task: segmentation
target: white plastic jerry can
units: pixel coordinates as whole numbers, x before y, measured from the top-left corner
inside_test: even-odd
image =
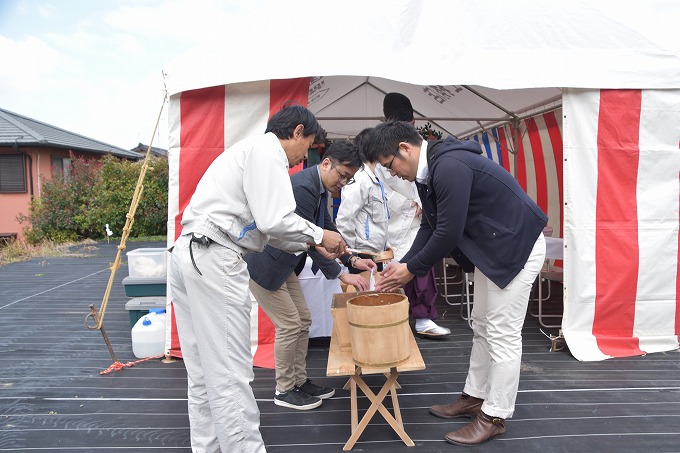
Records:
[[[165,354],[165,325],[166,317],[165,310],[161,308],[152,308],[147,315],[145,315],[136,322],[131,331],[133,355],[140,359]]]

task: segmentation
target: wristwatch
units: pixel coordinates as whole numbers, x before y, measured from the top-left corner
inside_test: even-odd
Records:
[[[349,258],[349,262],[350,266],[354,268],[356,262],[359,258],[358,256],[354,255]]]

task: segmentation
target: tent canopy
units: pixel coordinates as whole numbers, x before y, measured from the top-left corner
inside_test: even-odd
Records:
[[[202,174],[215,156],[243,137],[263,130],[269,116],[290,99],[307,103],[331,138],[351,136],[381,120],[383,94],[398,91],[411,98],[418,126],[429,120],[437,131],[478,140],[489,157],[505,167],[550,218],[550,225],[564,241],[565,314],[562,329],[573,354],[583,361],[677,349],[680,332],[677,302],[678,274],[678,173],[680,166],[677,105],[680,98],[680,38],[675,20],[680,12],[680,3],[662,0],[640,3],[604,0],[588,6],[584,0],[553,2],[482,0],[345,0],[341,3],[300,0],[296,2],[250,2],[233,10],[232,20],[217,31],[207,30],[208,43],[175,60],[166,69],[170,98],[170,185],[169,240],[181,232],[180,216]]]
[[[534,1],[393,0],[326,2],[300,0],[293,5],[279,1],[256,3],[231,12],[233,20],[221,30],[207,32],[206,42],[171,62],[166,69],[170,95],[188,90],[241,82],[319,76],[318,84],[311,84],[310,108],[323,123],[330,137],[351,136],[382,119],[382,98],[386,92],[398,91],[410,96],[417,118],[428,118],[436,129],[459,137],[517,117],[524,117],[561,105],[561,87],[614,88],[680,88],[680,38],[660,40],[642,27],[653,22],[658,28],[671,12],[624,2],[599,2],[595,6],[582,1],[538,3]]]

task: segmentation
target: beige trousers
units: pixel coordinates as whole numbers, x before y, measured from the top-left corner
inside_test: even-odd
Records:
[[[306,361],[308,345],[309,330],[312,320],[296,274],[292,273],[279,289],[272,291],[266,290],[250,279],[250,289],[258,303],[274,324],[276,329],[275,343],[274,347],[276,390],[280,392],[291,390],[294,386],[303,384],[307,380]]]

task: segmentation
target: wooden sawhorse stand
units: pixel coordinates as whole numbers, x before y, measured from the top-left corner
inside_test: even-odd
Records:
[[[380,412],[388,423],[407,446],[414,446],[414,443],[404,430],[396,389],[400,388],[397,379],[400,373],[404,371],[412,371],[425,369],[424,361],[412,333],[410,337],[410,355],[408,359],[395,367],[385,368],[360,367],[355,365],[351,350],[341,351],[336,333],[337,329],[333,329],[331,339],[327,369],[327,376],[351,376],[345,387],[350,389],[351,401],[351,436],[343,448],[344,451],[351,450],[376,412]],[[362,374],[384,374],[387,379],[377,395],[368,386],[362,378]],[[359,422],[358,418],[357,387],[368,397],[372,404]],[[382,403],[389,391],[391,395],[394,417]]]

